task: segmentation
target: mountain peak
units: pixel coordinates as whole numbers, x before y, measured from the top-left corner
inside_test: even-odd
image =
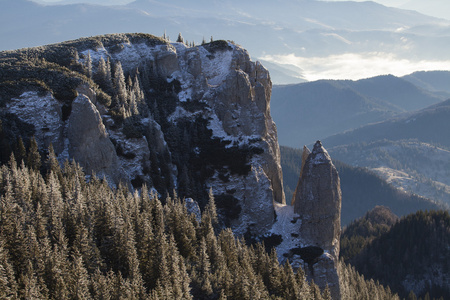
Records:
[[[314,146],[310,156],[311,156],[311,160],[312,164],[327,164],[331,162],[331,158],[328,153],[326,149],[322,145],[321,141],[317,141]]]

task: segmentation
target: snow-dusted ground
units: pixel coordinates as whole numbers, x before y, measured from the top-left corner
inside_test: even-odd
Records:
[[[274,206],[277,218],[271,230],[271,233],[282,236],[282,240],[281,244],[276,247],[277,252],[279,261],[284,261],[286,258],[282,255],[289,253],[289,250],[295,248],[299,247],[303,247],[301,240],[297,237],[290,235],[293,233],[299,233],[302,221],[299,219],[299,215],[294,213],[294,206],[286,205],[278,203],[274,203]]]
[[[376,173],[394,186],[404,191],[416,194],[445,204],[450,205],[450,151],[430,144],[416,141],[410,141],[392,142],[387,141],[370,144],[362,148],[342,147],[336,147],[329,150],[334,158],[353,165],[363,167],[367,167]]]

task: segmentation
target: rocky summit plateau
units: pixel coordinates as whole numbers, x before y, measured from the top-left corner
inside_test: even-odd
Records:
[[[329,286],[334,299],[340,299],[337,263],[339,248],[341,193],[338,174],[321,142],[317,142],[311,152],[305,150],[302,172],[292,207],[285,204],[276,127],[270,114],[271,82],[269,73],[261,63],[251,61],[249,53],[240,46],[228,41],[215,41],[197,46],[187,46],[183,43],[171,43],[161,38],[145,34],[115,34],[86,38],[47,46],[0,52],[0,92],[2,130],[1,145],[2,163],[10,158],[3,154],[16,148],[19,140],[28,145],[36,140],[41,156],[47,155],[51,147],[62,165],[67,160],[74,160],[81,165],[89,177],[105,178],[112,187],[124,185],[137,190],[144,184],[163,197],[174,193],[203,209],[208,201],[210,190],[214,196],[221,226],[231,228],[235,234],[250,240],[263,241],[274,240],[279,257],[305,269],[308,276],[322,287]]]

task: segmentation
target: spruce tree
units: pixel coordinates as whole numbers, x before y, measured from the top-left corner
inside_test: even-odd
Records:
[[[87,56],[85,60],[85,64],[84,66],[86,71],[86,75],[90,78],[92,78],[93,74],[92,73],[92,60],[90,52],[90,50],[88,50],[88,52]]]
[[[38,150],[39,150],[38,145],[34,137],[35,136],[33,136],[30,141],[30,146],[28,151],[27,162],[27,166],[32,169],[36,171],[39,171],[41,166],[41,157]]]
[[[181,31],[178,35],[176,42],[180,43],[184,43],[184,39],[181,34]]]
[[[121,63],[119,60],[115,65],[114,76],[114,95],[117,102],[116,105],[119,106],[123,105],[127,103],[127,91],[126,86],[125,79]]]
[[[16,143],[15,152],[14,150],[15,157],[17,161],[19,164],[23,161],[27,162],[27,154],[26,149],[21,136],[19,136]]]

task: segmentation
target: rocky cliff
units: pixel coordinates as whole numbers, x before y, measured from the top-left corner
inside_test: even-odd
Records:
[[[281,259],[288,259],[295,266],[301,266],[310,280],[312,280],[322,288],[329,287],[333,299],[341,299],[339,275],[338,277],[340,229],[341,199],[340,180],[337,171],[332,162],[330,157],[320,141],[317,141],[312,151],[305,147],[303,151],[300,177],[294,195],[293,206],[276,205],[277,219],[273,228],[273,233],[279,235],[282,240],[277,249]]]
[[[285,205],[276,128],[270,114],[271,81],[267,70],[257,62],[252,62],[246,50],[230,42],[220,41],[190,48],[182,43],[171,43],[149,35],[120,34],[94,37],[48,46],[0,53],[0,91],[1,110],[0,154],[16,148],[15,139],[20,136],[26,143],[34,134],[43,156],[51,143],[60,161],[75,159],[89,173],[105,179],[112,185],[123,183],[134,189],[146,184],[163,197],[175,191],[181,197],[194,199],[187,202],[195,209],[197,217],[208,200],[210,188],[214,195],[221,225],[232,228],[235,233],[250,239],[264,240],[267,246],[275,246],[281,259],[289,258],[296,267],[302,265],[310,278],[323,287],[328,284],[335,298],[339,300],[339,281],[337,277],[337,259],[339,250],[340,198],[339,178],[327,152],[318,141],[311,153],[305,148],[301,175],[292,207]]]
[[[285,203],[276,128],[270,115],[271,82],[268,71],[258,62],[252,62],[246,50],[230,42],[220,41],[190,48],[182,43],[173,43],[148,35],[120,34],[100,36],[41,47],[0,53],[2,72],[7,72],[12,80],[27,77],[39,83],[16,86],[14,92],[0,97],[5,106],[2,110],[3,120],[12,115],[16,121],[26,125],[27,131],[11,128],[11,132],[27,141],[31,134],[35,136],[42,152],[52,143],[60,161],[73,158],[82,165],[87,173],[106,178],[112,184],[125,183],[136,188],[145,183],[164,195],[176,190],[181,197],[192,197],[203,207],[208,199],[208,190],[212,187],[223,226],[232,226],[236,233],[262,237],[272,227],[274,215],[273,202]],[[13,60],[27,68],[25,73],[6,62]],[[44,69],[52,74],[38,75],[38,69]]]

